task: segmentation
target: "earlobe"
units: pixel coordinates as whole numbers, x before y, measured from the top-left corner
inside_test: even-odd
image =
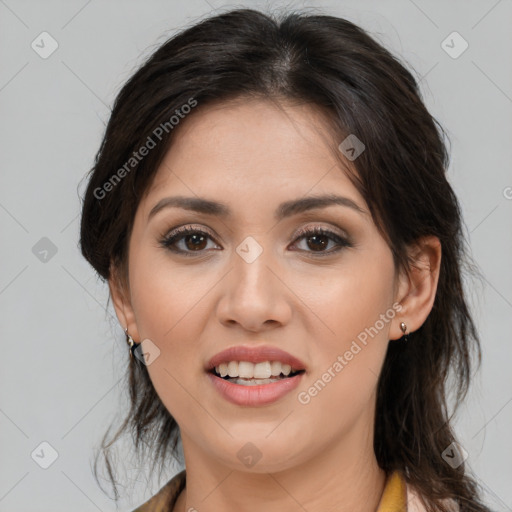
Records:
[[[118,320],[123,329],[129,333],[132,338],[136,341],[139,339],[139,335],[135,319],[135,315],[131,303],[128,287],[119,274],[119,270],[111,264],[110,276],[108,282],[110,294]]]
[[[402,323],[406,325],[407,334],[418,330],[428,317],[433,306],[436,294],[439,277],[441,260],[441,244],[438,238],[434,236],[428,236],[420,239],[411,247],[409,256],[411,263],[408,273],[402,274],[398,291],[397,301],[401,304],[402,308],[396,319],[396,325],[390,333],[390,339],[400,339],[404,334]]]

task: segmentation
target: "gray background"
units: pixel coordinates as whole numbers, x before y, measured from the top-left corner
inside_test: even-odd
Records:
[[[110,305],[106,314],[107,291],[77,250],[80,205],[77,186],[93,162],[115,94],[144,57],[178,29],[214,12],[237,6],[267,8],[267,3],[251,1],[231,5],[217,0],[165,1],[42,1],[0,0],[0,133],[1,147],[0,218],[1,234],[0,295],[2,356],[0,360],[0,510],[42,512],[116,510],[115,505],[97,486],[91,472],[93,451],[110,422],[118,417],[127,399],[121,384],[128,359],[125,342]],[[448,173],[462,204],[472,252],[485,277],[483,286],[474,285],[472,303],[483,341],[484,361],[468,400],[461,409],[456,426],[470,466],[486,490],[486,498],[495,510],[512,511],[512,353],[510,332],[512,312],[512,174],[511,170],[512,114],[512,4],[510,0],[454,1],[399,0],[379,1],[294,2],[287,5],[342,16],[361,25],[416,69],[428,108],[447,130],[452,140],[452,163]],[[120,444],[119,459],[125,463],[127,487],[119,510],[130,510],[156,492],[178,469],[172,467],[160,482],[132,469],[127,445]],[[457,59],[447,55],[441,43],[456,30],[470,45]],[[60,46],[45,60],[30,46],[46,30]],[[40,443],[48,442],[59,455],[46,470],[39,465],[51,462],[51,449]],[[51,41],[44,35],[46,52]],[[452,44],[460,50],[460,40]]]

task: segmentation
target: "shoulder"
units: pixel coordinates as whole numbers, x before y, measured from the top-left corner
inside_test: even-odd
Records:
[[[406,497],[407,501],[406,512],[426,512],[426,508],[419,494],[414,487],[410,484],[406,482]],[[444,503],[451,512],[459,512],[459,508],[456,502],[452,499],[445,499]]]
[[[162,487],[154,496],[131,512],[167,512],[172,510],[180,492],[184,489],[186,482],[186,471],[183,470],[177,474]]]

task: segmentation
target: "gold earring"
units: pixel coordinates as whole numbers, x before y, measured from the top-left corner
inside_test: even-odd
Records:
[[[402,337],[404,338],[403,341],[406,342],[408,341],[409,336],[410,335],[406,333],[407,331],[407,327],[405,323],[403,322],[400,323],[400,328],[404,336]]]
[[[128,334],[128,328],[126,328],[125,331],[126,338],[130,348],[130,358],[132,359],[134,355],[134,352],[137,347],[138,344],[134,342],[133,338]]]

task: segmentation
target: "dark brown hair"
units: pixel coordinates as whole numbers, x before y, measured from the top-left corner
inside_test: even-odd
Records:
[[[81,222],[81,251],[104,280],[126,267],[128,242],[137,206],[147,189],[180,124],[185,123],[183,106],[195,104],[191,116],[205,105],[246,97],[306,103],[325,113],[337,142],[354,133],[367,148],[353,163],[356,171],[349,176],[367,203],[375,223],[389,244],[397,269],[411,269],[406,250],[423,236],[434,235],[442,242],[442,257],[438,287],[433,309],[421,328],[411,334],[408,342],[390,341],[378,384],[374,448],[379,465],[387,472],[400,469],[425,499],[427,505],[443,511],[442,498],[453,498],[463,511],[488,511],[479,499],[477,485],[464,463],[454,469],[440,455],[455,439],[450,423],[448,397],[453,392],[457,405],[466,395],[471,378],[473,355],[479,364],[481,356],[477,330],[471,317],[463,285],[463,272],[477,274],[465,240],[459,203],[446,177],[449,158],[444,140],[446,133],[425,107],[416,80],[401,62],[357,25],[337,17],[290,12],[278,19],[253,10],[242,9],[211,17],[175,35],[156,50],[123,87],[116,101],[85,192]],[[136,451],[153,452],[164,467],[169,453],[178,458],[179,427],[156,394],[145,366],[132,359],[128,366],[131,409],[111,441],[102,440],[103,455],[117,496],[109,453],[110,447],[126,429],[132,434]],[[133,160],[135,152],[148,143],[148,137],[159,141],[144,158]],[[126,271],[118,274],[126,280]]]

